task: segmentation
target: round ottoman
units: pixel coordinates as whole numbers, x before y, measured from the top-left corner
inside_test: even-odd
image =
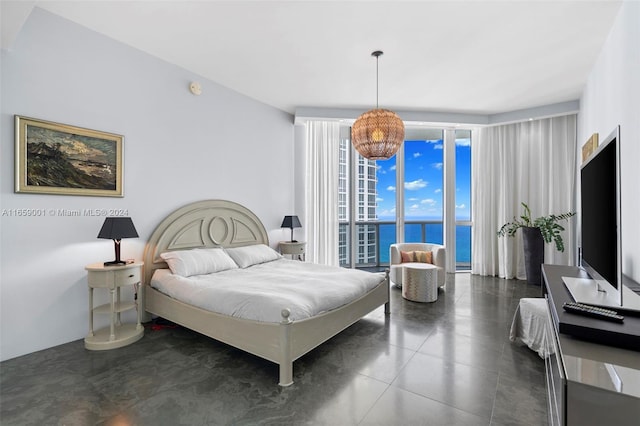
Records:
[[[402,274],[402,296],[409,300],[419,302],[432,302],[437,301],[437,292],[438,288],[437,277],[437,267],[431,264],[425,263],[408,263],[403,265]]]

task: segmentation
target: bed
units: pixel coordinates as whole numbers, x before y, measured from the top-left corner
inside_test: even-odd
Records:
[[[279,386],[290,386],[293,382],[293,362],[382,305],[386,314],[390,313],[388,272],[380,278],[380,282],[364,294],[337,308],[303,319],[292,319],[290,306],[281,306],[279,321],[271,322],[257,321],[209,311],[178,300],[152,287],[151,281],[156,270],[169,268],[160,255],[170,251],[221,247],[230,248],[264,244],[269,245],[267,233],[262,223],[254,213],[240,204],[225,200],[206,200],[189,204],[173,212],[159,224],[146,245],[144,256],[144,274],[143,299],[147,314],[158,316],[275,363],[279,365]]]

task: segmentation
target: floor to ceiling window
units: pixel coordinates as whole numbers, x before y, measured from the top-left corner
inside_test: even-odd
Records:
[[[396,224],[403,223],[404,241],[443,243],[445,234],[443,224],[444,198],[444,130],[421,127],[407,128],[405,142],[399,154],[387,160],[371,161],[363,158],[351,147],[349,127],[342,132],[340,150],[339,207],[340,230],[339,241],[340,265],[357,267],[384,266],[389,264],[389,246],[397,240]],[[456,270],[464,270],[470,268],[471,230],[471,186],[470,175],[471,131],[458,129],[455,133],[455,159],[449,167],[455,167],[456,186],[447,190],[455,192],[455,246]],[[396,178],[399,169],[402,179]],[[402,187],[398,193],[398,180]],[[397,202],[403,203],[400,209]]]
[[[376,168],[377,182],[376,195],[379,242],[378,240],[379,261],[379,265],[389,265],[389,246],[396,241],[396,155],[387,160],[380,160],[376,161]]]
[[[350,220],[349,209],[350,205],[349,198],[349,162],[350,154],[349,138],[343,134],[345,129],[341,129],[339,160],[338,197],[339,238],[338,239],[339,245],[338,252],[340,266],[348,266],[351,264],[350,255]]]
[[[456,222],[456,270],[471,270],[471,229],[472,225],[471,218],[471,130],[456,130],[455,135],[455,179],[456,185],[455,200]]]
[[[406,132],[408,137],[404,144],[404,186],[404,241],[409,242],[425,242],[443,244],[443,168],[444,164],[443,133],[442,129],[414,129],[408,128]]]
[[[381,224],[378,220],[378,170],[379,166],[376,161],[371,161],[362,157],[352,148],[350,140],[350,129],[346,127],[341,130],[340,142],[338,202],[339,224],[339,261],[341,266],[368,267],[373,267],[381,265],[380,252],[380,228]],[[390,229],[394,227],[395,219],[389,222]],[[390,237],[395,240],[395,233]],[[381,261],[388,263],[388,255],[386,260]]]

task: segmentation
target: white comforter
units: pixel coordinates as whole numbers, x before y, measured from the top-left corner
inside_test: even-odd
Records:
[[[157,270],[152,277],[151,286],[171,297],[206,310],[240,318],[264,322],[281,322],[281,310],[287,307],[291,312],[290,319],[294,321],[308,318],[339,307],[360,297],[378,285],[384,278],[384,274],[315,264],[286,259],[281,259],[241,269],[234,269],[206,275],[199,275],[186,278],[172,274],[168,269]]]

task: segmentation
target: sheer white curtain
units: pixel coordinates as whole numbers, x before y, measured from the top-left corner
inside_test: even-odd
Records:
[[[338,235],[339,231],[338,212],[339,137],[340,133],[338,122],[308,121],[306,125],[306,165],[305,188],[305,223],[307,238],[307,246],[306,259],[311,262],[339,266],[338,249]]]
[[[497,237],[496,232],[505,223],[522,214],[521,202],[527,203],[531,209],[533,218],[550,214],[560,214],[576,210],[575,190],[577,160],[576,115],[569,115],[514,124],[479,129],[475,134],[472,155],[473,208],[472,255],[472,273],[522,279],[526,277],[522,239],[519,231],[515,238]],[[545,263],[575,264],[575,217],[562,224],[566,229],[564,233],[565,252],[558,252],[553,244],[545,244]]]

